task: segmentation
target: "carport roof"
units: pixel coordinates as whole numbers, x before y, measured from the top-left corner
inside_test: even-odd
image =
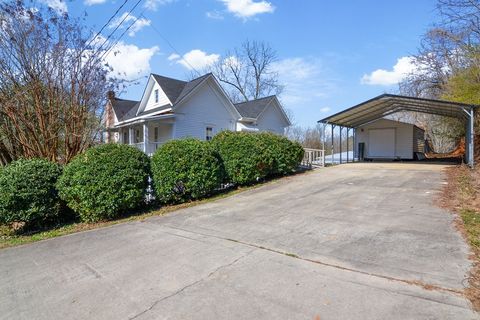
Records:
[[[468,119],[469,115],[465,112],[477,107],[476,105],[472,105],[461,103],[439,100],[428,99],[388,94],[381,95],[318,121],[320,123],[328,123],[328,124],[354,128],[374,121],[395,113],[403,111],[409,111],[425,113],[457,118],[464,119]]]

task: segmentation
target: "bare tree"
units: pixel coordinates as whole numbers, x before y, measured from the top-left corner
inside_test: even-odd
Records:
[[[282,92],[283,86],[279,83],[278,74],[273,68],[273,64],[277,59],[277,54],[267,43],[247,40],[240,47],[228,52],[214,64],[210,67],[208,71],[212,72],[223,84],[232,101],[237,102],[243,102],[275,94],[278,95]]]
[[[21,157],[40,157],[60,162],[67,162],[73,157],[93,144],[98,137],[106,92],[112,88],[115,81],[108,78],[108,71],[102,59],[104,51],[98,50],[91,45],[91,34],[85,33],[78,21],[70,19],[67,14],[59,15],[51,9],[29,9],[21,0],[0,3],[0,162],[5,163]]]
[[[471,76],[466,80],[472,88],[480,87],[480,74],[476,72],[464,72],[468,70],[480,70],[480,0],[437,0],[437,10],[439,14],[439,20],[424,36],[417,54],[413,58],[416,69],[400,85],[400,92],[405,95],[429,98],[448,99],[463,102],[476,103],[469,100],[473,97],[468,94],[463,94],[466,90],[462,87],[464,83],[458,84],[451,80],[463,74]],[[464,133],[464,129],[460,121],[451,118],[432,115],[411,113],[406,117],[425,130],[436,152],[448,152],[454,148],[459,139]]]

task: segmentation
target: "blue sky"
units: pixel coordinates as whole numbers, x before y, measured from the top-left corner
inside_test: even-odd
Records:
[[[359,1],[293,0],[143,0],[132,15],[140,18],[118,44],[118,54],[108,56],[109,62],[128,79],[142,78],[139,85],[130,87],[121,97],[139,100],[145,83],[144,76],[151,72],[182,79],[188,78],[191,73],[190,65],[199,68],[217,59],[227,50],[240,45],[245,39],[266,41],[277,51],[279,59],[274,67],[280,74],[280,80],[286,86],[281,98],[283,105],[293,112],[296,123],[303,126],[314,126],[316,120],[385,92],[397,92],[397,82],[412,68],[409,56],[415,53],[422,35],[436,19],[435,0],[374,1],[370,0]],[[58,0],[40,0],[59,10],[67,10],[70,15],[77,16],[87,13],[86,22],[93,30],[98,30],[125,0],[92,0],[65,2]],[[132,8],[138,0],[129,0],[118,16]],[[107,28],[103,33],[107,36],[112,29]]]

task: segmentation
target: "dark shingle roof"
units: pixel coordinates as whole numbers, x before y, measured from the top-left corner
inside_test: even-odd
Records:
[[[234,104],[235,107],[242,117],[249,118],[257,119],[259,115],[263,112],[269,103],[274,99],[275,99],[275,96],[268,96],[270,97],[266,97],[254,100],[244,102],[240,103]]]
[[[167,96],[172,103],[174,105],[185,97],[207,78],[212,74],[209,73],[187,82],[154,74],[151,74],[164,91]],[[112,102],[113,107],[119,121],[124,121],[132,118],[136,116],[140,103],[139,101],[135,101],[116,98]],[[141,115],[152,113],[164,109],[165,106],[163,106],[147,111],[149,112],[142,112]]]
[[[175,79],[162,76],[156,74],[152,74],[152,75],[157,82],[161,87],[171,102],[174,103],[180,95],[182,92],[187,83],[187,82]]]
[[[210,73],[204,75],[190,81],[186,83],[185,84],[182,91],[179,96],[175,100],[171,100],[174,104],[178,102],[183,98],[189,93],[204,80],[209,76],[212,74]]]
[[[139,106],[139,101],[128,100],[116,98],[115,97],[112,101],[112,106],[115,113],[117,117],[118,121],[123,121],[131,118],[135,116]]]

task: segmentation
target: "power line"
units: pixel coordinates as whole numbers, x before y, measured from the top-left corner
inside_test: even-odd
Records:
[[[96,34],[90,41],[87,45],[86,47],[88,47],[101,33],[111,22],[119,12],[126,4],[129,0],[125,0],[123,3],[108,20]]]
[[[143,16],[143,12],[146,10],[143,10],[141,14],[137,17],[135,19],[124,31],[118,38],[109,48],[109,49],[104,52],[100,58],[101,60],[117,45],[123,37],[129,30],[131,28],[135,25],[140,18],[140,16]]]
[[[168,45],[177,55],[182,56],[183,61],[199,76],[203,75],[194,67],[189,63],[185,57],[180,54],[180,53],[164,35],[152,24],[150,26]],[[146,19],[149,19],[143,15],[143,13],[142,12],[141,16]]]
[[[120,27],[123,23],[131,14],[136,8],[140,3],[143,0],[138,0],[131,10],[130,8],[128,13],[125,16],[114,29],[108,36],[102,44],[97,48],[97,52],[99,52],[106,43],[108,43],[108,41],[113,35]],[[105,49],[108,51],[111,47],[111,45],[109,49]]]

